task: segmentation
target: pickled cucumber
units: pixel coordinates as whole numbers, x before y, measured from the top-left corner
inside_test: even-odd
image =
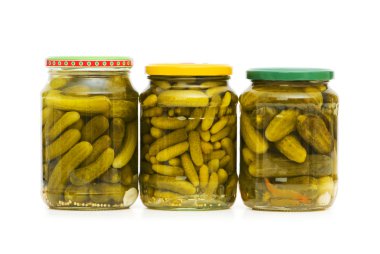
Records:
[[[178,179],[176,177],[164,176],[159,175],[155,174],[156,175],[151,175],[149,178],[148,185],[155,188],[170,191],[184,195],[190,195],[195,194],[196,190],[196,189],[192,184],[187,181]]]
[[[91,154],[82,162],[81,167],[86,166],[95,161],[100,155],[102,153],[108,148],[111,146],[111,140],[110,136],[106,135],[103,135],[95,141],[92,145],[93,145],[93,149]]]
[[[317,116],[313,115],[302,115],[298,117],[297,128],[298,132],[304,140],[308,143],[319,153],[323,154],[327,154],[332,151],[333,145],[333,139],[325,124],[322,119]]]
[[[92,118],[85,124],[82,130],[82,140],[87,141],[91,143],[93,142],[105,132],[109,127],[109,122],[107,118],[101,115]]]
[[[81,133],[78,130],[74,129],[70,129],[66,131],[61,135],[61,136],[52,143],[46,147],[45,156],[45,161],[50,161],[62,155],[68,151],[71,148],[79,141],[81,137]]]
[[[323,155],[312,154],[308,156],[304,163],[298,163],[290,161],[286,158],[282,156],[272,155],[268,155],[262,159],[257,159],[249,165],[249,172],[252,176],[257,177],[282,177],[303,176],[307,176],[307,175],[319,177],[320,176],[327,176],[332,174],[332,166],[333,160],[329,156]]]
[[[75,112],[68,112],[58,119],[58,120],[52,127],[48,132],[46,135],[46,138],[50,140],[53,140],[61,134],[67,128],[71,125],[78,121],[80,118],[80,117],[79,113]]]
[[[53,108],[65,111],[76,111],[84,113],[103,113],[107,112],[110,108],[111,104],[110,99],[105,96],[101,96],[81,97],[81,98],[74,96],[69,96],[58,94],[53,94],[49,93],[45,98],[46,105]]]
[[[207,106],[209,101],[209,97],[207,95],[200,91],[192,90],[168,90],[163,92],[158,95],[158,104],[162,106],[173,107],[177,106],[182,107],[203,107]]]
[[[78,186],[72,185],[68,185],[70,186],[67,186],[64,192],[64,197],[65,201],[80,203],[86,202],[89,198],[88,194],[89,188],[89,186],[87,185]]]
[[[123,146],[121,150],[117,155],[114,160],[112,165],[116,168],[121,168],[127,164],[129,162],[133,155],[137,146],[137,136],[138,132],[137,127],[137,122],[130,122],[126,127],[126,131]]]
[[[47,195],[48,201],[50,205],[56,205],[58,201],[62,199],[62,195],[68,182],[71,172],[88,156],[89,156],[92,151],[92,145],[85,141],[79,143],[69,150],[59,161],[53,170],[48,182],[47,187]]]
[[[269,141],[274,142],[278,141],[296,129],[297,123],[297,118],[299,114],[299,110],[295,109],[288,109],[282,111],[271,120],[265,131],[265,136]]]
[[[268,150],[269,146],[267,142],[262,136],[251,124],[248,116],[244,113],[242,113],[241,118],[241,130],[243,139],[245,143],[252,152],[257,153],[259,154],[264,153]]]
[[[72,172],[70,176],[70,182],[73,184],[78,186],[88,184],[106,172],[111,165],[113,161],[114,157],[114,150],[111,148],[107,148],[94,162],[84,167],[79,168]]]
[[[99,183],[95,183],[90,186],[89,190],[89,194],[90,198],[93,202],[100,203],[104,203],[106,204],[112,202],[118,204],[123,203],[123,199],[126,191],[126,189],[123,185],[119,184]]]

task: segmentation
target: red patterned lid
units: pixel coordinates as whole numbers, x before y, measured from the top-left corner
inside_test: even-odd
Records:
[[[133,64],[132,59],[128,57],[73,57],[69,57],[53,57],[47,58],[46,62],[46,66],[50,68],[131,68]]]

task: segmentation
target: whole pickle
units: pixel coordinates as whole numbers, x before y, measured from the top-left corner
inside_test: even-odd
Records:
[[[159,175],[155,174],[155,175],[150,176],[147,184],[152,187],[159,189],[170,191],[184,195],[191,195],[196,193],[196,188],[190,183],[188,181],[182,180],[177,179],[176,177],[164,176]]]
[[[61,117],[59,119],[52,127],[48,132],[46,138],[50,140],[54,140],[57,137],[67,128],[71,125],[78,121],[80,118],[80,117],[79,113],[72,111],[73,112],[68,112],[66,113]]]
[[[230,92],[226,92],[223,97],[218,114],[218,115],[220,118],[226,114],[228,107],[229,107],[232,100],[232,96]]]
[[[162,150],[158,153],[156,157],[158,161],[162,162],[167,161],[180,155],[189,150],[189,143],[187,142],[182,142],[177,144]]]
[[[268,149],[269,147],[267,142],[257,130],[251,125],[249,117],[246,113],[242,113],[241,116],[241,130],[243,139],[245,143],[248,147],[250,149],[254,152],[258,154],[265,153]]]
[[[111,123],[110,130],[110,135],[112,138],[112,144],[115,151],[115,152],[119,152],[120,148],[121,148],[125,133],[125,124],[122,118],[113,118]]]
[[[90,183],[95,179],[102,175],[102,174],[106,172],[111,165],[114,159],[114,150],[111,148],[107,148],[94,162],[86,166],[77,169],[71,173],[70,178],[70,182],[73,184],[78,186],[83,185]]]
[[[300,115],[297,119],[297,128],[298,132],[302,138],[304,140],[314,148],[318,153],[322,154],[326,154],[330,153],[333,147],[333,140],[332,136],[329,132],[323,120],[319,117],[315,115]]]
[[[178,129],[158,139],[150,146],[149,150],[149,154],[151,155],[155,155],[160,151],[171,146],[185,141],[188,137],[187,132],[183,129]]]
[[[298,163],[290,161],[286,158],[273,154],[266,154],[263,158],[257,159],[249,165],[249,172],[251,176],[258,177],[287,177],[308,175],[317,177],[322,176],[327,176],[332,174],[333,168],[333,161],[330,156],[313,154],[308,155],[306,160],[302,163]]]
[[[66,77],[58,77],[54,78],[50,81],[49,86],[52,89],[59,89],[66,86],[68,83],[70,79]]]
[[[255,128],[260,130],[261,129],[265,129],[273,118],[273,117],[277,115],[278,111],[276,108],[270,107],[262,107],[252,112],[252,123]]]
[[[105,132],[109,127],[109,123],[107,118],[101,115],[99,115],[92,118],[85,124],[82,130],[82,140],[87,141],[92,143],[93,142]]]
[[[142,103],[142,106],[145,107],[152,107],[156,106],[157,102],[158,102],[158,98],[156,94],[150,94],[150,95],[146,97]]]
[[[175,107],[203,107],[207,106],[209,101],[209,97],[204,93],[200,91],[188,90],[168,90],[159,94],[158,99],[158,104],[162,106]]]
[[[95,161],[107,148],[111,146],[111,139],[108,135],[104,135],[99,138],[93,143],[93,149],[91,154],[82,162],[81,167],[86,166]]]
[[[185,119],[177,118],[159,117],[153,117],[151,120],[151,124],[156,127],[161,129],[165,129],[170,130],[184,128],[188,123],[189,122]]]
[[[306,160],[307,152],[296,137],[293,135],[288,135],[283,138],[275,143],[276,148],[290,160],[294,161],[298,163],[302,163]]]
[[[272,142],[274,142],[278,141],[296,129],[297,123],[297,117],[300,113],[299,110],[295,109],[287,109],[282,111],[271,120],[265,131],[265,135],[268,140]]]
[[[152,165],[152,170],[162,175],[171,176],[180,176],[184,175],[184,171],[182,168],[174,166],[165,165],[155,164],[157,165]]]
[[[126,128],[126,132],[123,146],[121,150],[116,156],[112,164],[114,168],[121,168],[125,166],[131,159],[137,146],[137,138],[138,132],[137,127],[137,122],[135,121],[127,124]]]
[[[70,186],[67,186],[64,192],[64,197],[65,201],[70,201],[78,203],[82,203],[87,201],[89,197],[88,195],[89,191],[89,187],[88,185],[78,186],[72,185],[68,185]]]
[[[53,108],[66,111],[76,111],[86,113],[103,113],[109,111],[111,102],[107,97],[103,96],[79,97],[62,95],[60,94],[55,94],[49,93],[45,98],[46,105]]]
[[[95,183],[90,186],[89,190],[90,198],[93,202],[98,203],[108,203],[113,202],[117,204],[123,203],[123,200],[126,190],[124,186],[120,184],[99,183]]]
[[[256,107],[256,103],[258,98],[257,94],[253,91],[248,91],[241,95],[240,99],[241,107],[242,105],[242,110],[250,111]]]
[[[176,193],[168,191],[156,190],[154,191],[154,195],[156,198],[173,199],[178,199],[182,197],[182,196]]]
[[[216,192],[219,182],[219,178],[217,173],[213,172],[210,176],[209,179],[208,185],[207,185],[205,190],[205,194],[210,195],[214,194]]]
[[[92,151],[92,145],[85,141],[79,143],[69,150],[59,161],[55,167],[49,179],[47,186],[47,196],[50,204],[54,205],[58,203],[58,202],[62,197],[66,185],[69,179],[71,173],[76,167],[80,165],[80,164]]]
[[[199,185],[199,178],[189,154],[188,153],[184,153],[181,157],[182,164],[185,174],[193,185],[196,187]]]
[[[195,131],[191,131],[189,134],[189,138],[190,152],[191,157],[193,161],[196,166],[199,166],[203,165],[203,157],[201,147],[201,142],[199,133]]]
[[[58,138],[46,148],[45,155],[45,159],[46,161],[50,161],[62,155],[68,151],[71,148],[80,140],[81,136],[81,132],[75,129],[70,129],[66,131]]]

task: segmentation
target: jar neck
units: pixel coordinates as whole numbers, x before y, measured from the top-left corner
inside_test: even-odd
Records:
[[[49,72],[50,77],[67,76],[69,76],[79,78],[85,78],[89,77],[93,78],[100,77],[100,78],[114,76],[128,77],[129,75],[129,70],[127,69],[113,68],[115,69],[105,68],[98,68],[94,69],[86,68],[79,68],[77,69],[50,69]]]
[[[147,77],[151,82],[150,86],[160,86],[164,83],[168,88],[176,88],[180,87],[187,88],[205,88],[205,89],[213,87],[222,86],[228,86],[228,81],[230,77],[228,76],[164,76],[152,75]]]
[[[57,78],[61,78],[69,80],[71,85],[85,85],[91,87],[95,91],[110,90],[112,86],[113,91],[118,90],[133,89],[129,79],[129,72],[125,70],[117,69],[112,70],[108,69],[85,69],[49,69],[49,80],[51,81]]]
[[[317,87],[324,86],[328,87],[328,81],[279,81],[261,80],[256,80],[252,81],[252,87],[263,87],[267,86],[274,87],[301,87],[312,86]]]

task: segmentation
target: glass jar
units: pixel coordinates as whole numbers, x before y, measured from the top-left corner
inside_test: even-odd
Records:
[[[145,67],[150,80],[150,87],[140,96],[141,110],[141,169],[140,173],[141,197],[144,204],[149,208],[162,209],[176,209],[180,210],[193,209],[208,210],[229,208],[235,200],[237,184],[236,161],[236,132],[237,128],[236,113],[237,96],[230,89],[227,82],[232,71],[231,67],[224,65],[192,64],[168,64],[164,65],[152,65]]]
[[[247,77],[252,80],[252,87],[240,96],[241,112],[241,169],[239,181],[242,198],[245,204],[249,207],[260,210],[300,211],[317,210],[325,209],[332,205],[336,195],[337,179],[337,128],[338,98],[334,91],[328,87],[328,81],[333,78],[333,72],[325,69],[283,69],[252,69],[247,72]]]
[[[138,95],[129,81],[128,72],[132,64],[131,59],[123,57],[107,57],[103,58],[85,57],[60,57],[47,59],[50,77],[48,84],[42,92],[42,137],[43,159],[43,197],[49,208],[81,210],[98,210],[128,208],[136,199],[138,195],[138,180],[137,176],[138,164],[137,138],[138,134],[137,109]]]

